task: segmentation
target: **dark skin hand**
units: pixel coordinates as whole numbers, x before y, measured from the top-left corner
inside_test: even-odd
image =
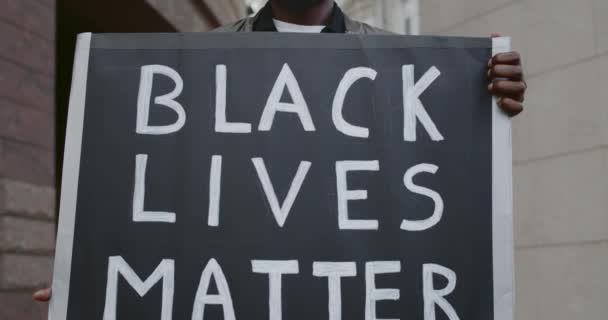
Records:
[[[497,97],[497,102],[500,108],[511,117],[517,115],[523,111],[523,106],[524,98],[527,87],[524,78],[522,63],[519,53],[516,52],[500,53],[493,57],[488,63],[488,75],[490,82],[488,89],[491,93]],[[295,13],[290,7],[282,4],[293,0],[271,0],[273,11],[273,15],[278,19],[287,22],[304,25],[321,25],[327,23],[333,7],[333,0],[306,0],[313,4],[310,8],[304,9],[299,9]],[[41,302],[48,302],[51,297],[51,289],[47,288],[38,291],[33,294],[33,300]],[[499,34],[492,34],[492,37],[499,37]]]
[[[495,55],[488,63],[488,76],[491,82],[488,87],[489,92],[497,97],[497,103],[501,109],[511,117],[515,116],[522,112],[524,108],[523,106],[527,85],[524,79],[524,74],[521,57],[518,52],[509,52]],[[491,37],[499,37],[499,34],[494,33]]]

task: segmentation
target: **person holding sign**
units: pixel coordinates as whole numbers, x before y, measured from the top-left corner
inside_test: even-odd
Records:
[[[353,20],[343,14],[341,10],[333,0],[270,0],[266,6],[255,16],[246,18],[230,25],[219,28],[215,32],[289,32],[312,33],[340,33],[377,34],[386,32]],[[498,97],[497,102],[504,112],[511,116],[515,116],[523,111],[524,96],[527,88],[524,78],[520,55],[516,52],[497,54],[488,63],[488,73],[489,81],[488,90],[494,95]],[[38,301],[48,301],[51,296],[51,289],[45,289],[35,293],[33,298]]]

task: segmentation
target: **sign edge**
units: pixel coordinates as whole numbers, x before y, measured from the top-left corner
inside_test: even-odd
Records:
[[[513,207],[512,172],[512,130],[510,118],[498,107],[496,97],[492,97],[492,226],[493,266],[494,320],[514,320],[514,292],[515,288],[514,273]],[[507,37],[492,38],[492,56],[501,53],[511,51],[511,40]]]
[[[67,319],[68,304],[75,222],[78,183],[82,141],[84,115],[91,40],[92,33],[80,33],[77,38],[68,110],[68,115],[62,176],[61,194],[59,210],[59,217],[54,264],[52,290],[52,297],[49,305],[48,320],[54,320]]]

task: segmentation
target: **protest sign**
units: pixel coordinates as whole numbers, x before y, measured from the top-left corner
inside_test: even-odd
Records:
[[[78,40],[69,111],[51,315],[51,319],[268,319],[272,320],[327,319],[432,319],[503,320],[512,319],[513,284],[510,123],[487,91],[486,64],[493,54],[508,49],[508,39],[382,36],[274,34],[82,34]]]

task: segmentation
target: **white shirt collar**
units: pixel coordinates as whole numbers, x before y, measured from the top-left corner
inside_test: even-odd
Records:
[[[322,25],[304,25],[294,24],[282,21],[275,19],[273,19],[274,24],[278,32],[282,32],[305,33],[320,33],[326,27]]]

